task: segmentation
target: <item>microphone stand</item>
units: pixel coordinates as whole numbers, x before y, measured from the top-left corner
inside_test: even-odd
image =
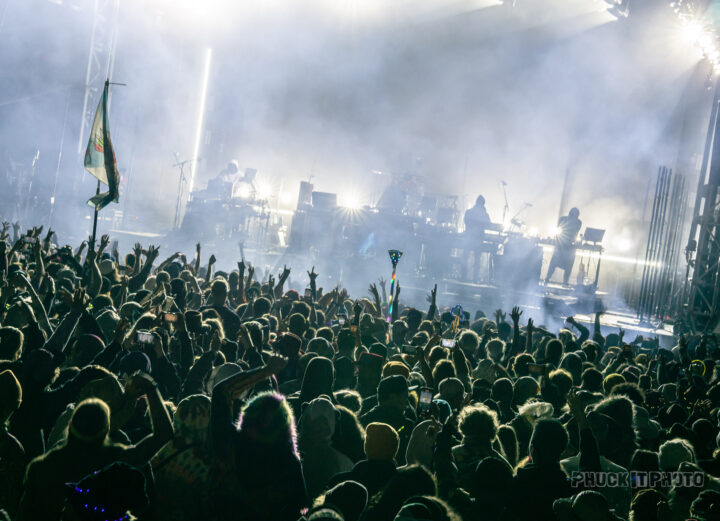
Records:
[[[184,172],[184,166],[193,162],[195,159],[180,161],[178,153],[175,153],[177,163],[171,166],[180,168],[180,172],[178,185],[178,189],[175,212],[173,229],[178,229],[180,224],[179,222],[180,218],[180,212],[182,197],[183,182],[187,181]]]
[[[505,220],[508,212],[509,212],[509,205],[507,197],[506,188],[507,184],[503,181],[501,181],[502,190],[503,190],[504,201],[504,205],[502,219],[502,223],[503,227],[505,226],[506,222]]]

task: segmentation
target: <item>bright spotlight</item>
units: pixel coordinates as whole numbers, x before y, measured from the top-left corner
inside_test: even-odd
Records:
[[[708,24],[697,18],[681,17],[682,25],[680,33],[681,37],[687,44],[698,48],[702,54],[712,64],[713,69],[717,70],[720,59],[720,51],[718,48],[718,43],[717,34]]]
[[[259,199],[267,199],[271,197],[272,193],[272,189],[270,185],[266,183],[258,183],[256,186],[256,194]]]
[[[233,197],[238,197],[244,199],[250,198],[251,192],[251,186],[246,183],[242,183],[234,187],[233,193]]]
[[[349,195],[344,198],[344,203],[341,205],[345,208],[355,210],[360,209],[362,205],[359,199],[354,195]]]
[[[691,20],[681,28],[681,32],[683,40],[692,45],[697,45],[704,33],[704,29],[702,25],[699,21],[695,20]]]
[[[282,193],[279,198],[281,203],[286,205],[292,203],[294,199],[294,196],[290,193]]]
[[[551,229],[551,237],[555,238],[561,235],[562,233],[562,229],[558,226],[556,226]]]
[[[633,242],[629,238],[625,237],[619,237],[615,243],[615,248],[620,252],[626,252],[630,251],[633,247]]]
[[[528,234],[533,237],[537,237],[539,234],[539,229],[536,227],[532,227],[528,229]]]

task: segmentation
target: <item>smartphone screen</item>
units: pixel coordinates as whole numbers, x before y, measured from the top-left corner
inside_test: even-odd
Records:
[[[540,364],[534,364],[530,363],[532,364],[528,364],[528,370],[531,374],[544,375],[545,373],[545,366]]]
[[[402,352],[406,354],[415,355],[417,352],[417,347],[407,344],[402,346]]]
[[[312,292],[311,288],[306,288],[305,291],[304,297],[307,299],[311,299],[312,297]]]
[[[420,389],[417,410],[419,416],[427,415],[430,409],[430,405],[432,402],[433,394],[430,388],[425,387]]]
[[[24,236],[23,242],[26,244],[33,244],[37,242],[37,238],[36,237],[32,237],[26,236],[25,238]]]
[[[339,315],[337,321],[338,324],[342,326],[343,325],[346,323],[346,316],[342,315]]]
[[[164,321],[169,323],[173,323],[177,322],[178,316],[177,318],[177,314],[169,312],[165,312],[163,315],[164,317]]]
[[[441,345],[442,347],[451,348],[455,347],[456,343],[456,339],[442,339],[441,341]]]
[[[138,343],[147,344],[153,343],[154,341],[154,336],[152,333],[145,331],[138,331],[137,334],[136,339]]]

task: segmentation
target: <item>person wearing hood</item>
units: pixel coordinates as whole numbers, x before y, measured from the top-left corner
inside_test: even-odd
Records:
[[[210,419],[210,400],[207,396],[196,394],[184,398],[178,405],[173,417],[175,435],[152,459],[153,473],[155,477],[156,492],[153,507],[155,521],[191,521],[202,518],[208,509],[210,462],[207,433]]]
[[[530,462],[517,470],[517,474],[513,478],[511,495],[512,499],[509,506],[509,519],[515,521],[526,521],[531,518],[540,521],[554,521],[553,504],[555,499],[571,496],[574,492],[565,473],[560,466],[560,457],[567,447],[569,439],[566,429],[557,419],[542,419],[535,424],[529,447]]]
[[[310,401],[305,407],[299,422],[299,429],[298,444],[308,492],[311,498],[321,493],[326,483],[336,474],[349,471],[353,466],[352,461],[346,456],[332,446],[332,440],[338,419],[338,411],[327,397],[321,396]]]

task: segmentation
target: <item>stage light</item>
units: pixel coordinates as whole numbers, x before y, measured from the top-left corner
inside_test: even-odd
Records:
[[[251,194],[251,188],[249,184],[243,183],[238,187],[237,192],[237,196],[244,199],[249,198]]]
[[[551,237],[554,238],[558,237],[562,233],[562,229],[558,226],[556,226],[551,229]]]
[[[537,237],[539,234],[539,229],[536,227],[532,227],[528,229],[528,234],[533,237]]]
[[[626,237],[619,237],[615,242],[615,249],[620,252],[627,252],[632,249],[634,244],[633,241]]]
[[[355,210],[360,209],[362,205],[359,199],[354,195],[346,195],[341,206],[347,209]]]
[[[697,44],[704,31],[702,24],[696,20],[692,20],[682,26],[681,31],[682,38],[688,43],[693,45]]]
[[[272,187],[267,183],[257,183],[256,188],[256,194],[259,199],[269,199],[272,195]]]
[[[280,203],[285,205],[290,204],[294,201],[294,195],[290,193],[284,193],[280,195]]]

